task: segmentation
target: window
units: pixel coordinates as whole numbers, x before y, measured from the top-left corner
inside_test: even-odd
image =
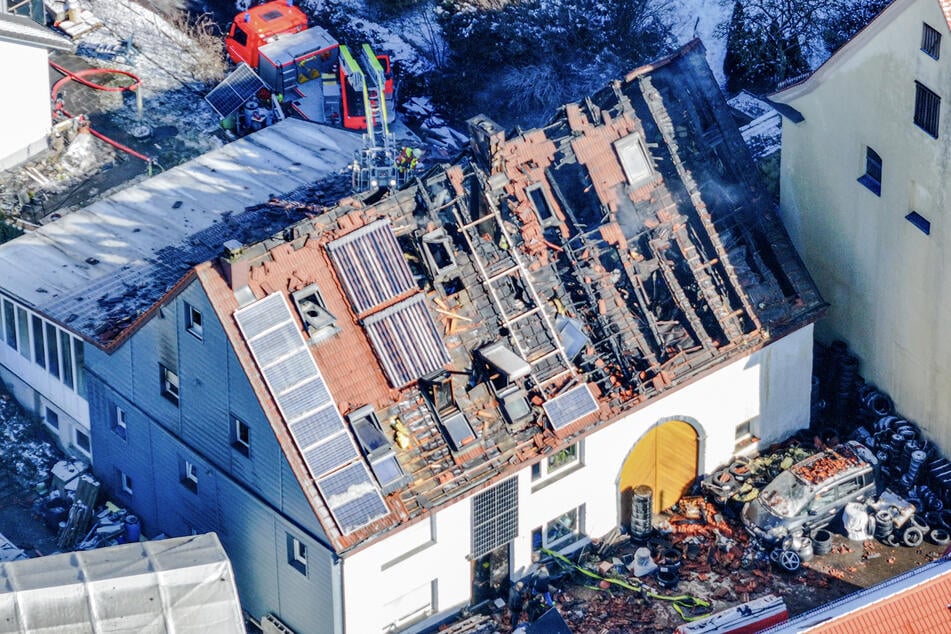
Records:
[[[232,447],[247,457],[250,455],[250,429],[248,425],[236,417],[232,416]]]
[[[735,449],[740,450],[748,446],[757,440],[756,436],[758,425],[758,417],[754,417],[738,424],[735,428]]]
[[[65,385],[70,388],[74,387],[73,374],[73,362],[71,342],[69,333],[63,330],[59,330],[60,340],[60,349],[62,356],[62,380]]]
[[[177,374],[165,366],[160,364],[161,395],[177,406],[179,405],[179,378]]]
[[[73,345],[73,356],[77,370],[76,390],[81,395],[85,396],[85,373],[83,372],[84,354],[84,350],[82,341],[76,337],[71,337]]]
[[[29,342],[30,338],[29,323],[29,316],[26,310],[18,306],[16,307],[17,323],[18,348],[23,357],[30,359],[30,347]]]
[[[34,361],[41,367],[46,368],[45,359],[46,355],[42,321],[38,316],[33,315],[31,321],[32,321],[34,354]]]
[[[881,157],[871,147],[866,147],[866,164],[865,173],[857,180],[876,195],[881,197],[881,188],[883,169],[883,162]]]
[[[45,423],[51,427],[55,429],[59,429],[59,418],[57,412],[48,408],[45,408],[44,419]]]
[[[433,579],[384,604],[382,608],[382,613],[393,619],[383,630],[388,632],[400,630],[433,614],[437,611],[437,580]]]
[[[904,217],[926,235],[930,235],[930,231],[931,225],[930,221],[915,211],[912,211]]]
[[[233,38],[237,44],[243,47],[247,45],[248,37],[246,32],[236,25],[233,34]]]
[[[202,323],[202,314],[194,307],[186,303],[185,308],[186,330],[201,341],[203,336]]]
[[[307,550],[306,545],[296,538],[287,533],[287,549],[288,563],[302,574],[307,576]]]
[[[114,409],[114,419],[112,429],[114,433],[123,439],[127,439],[127,423],[125,411],[121,407],[117,406]]]
[[[532,482],[537,481],[545,478],[572,465],[581,466],[581,443],[576,443],[560,450],[552,454],[545,460],[532,466]]]
[[[76,427],[74,430],[74,445],[87,454],[89,454],[91,450],[90,439],[89,435],[84,431]]]
[[[929,25],[923,22],[922,26],[921,49],[924,53],[937,60],[940,56],[940,48],[941,34]]]
[[[583,511],[583,507],[579,507],[571,510],[554,519],[546,524],[544,536],[544,543],[546,547],[551,547],[571,541],[578,536],[580,529],[579,521]]]
[[[129,495],[133,495],[133,482],[131,477],[123,471],[119,470],[118,472],[120,483],[121,490],[125,493]]]
[[[5,340],[8,346],[16,350],[17,348],[17,343],[15,317],[15,311],[14,304],[4,299],[3,302],[3,317],[5,332]]]
[[[58,344],[57,331],[54,325],[47,323],[46,328],[47,352],[47,363],[49,372],[56,378],[60,378],[59,348]]]
[[[634,132],[616,141],[614,145],[629,185],[633,187],[638,187],[653,179],[653,169],[652,162],[644,146],[639,134]]]
[[[916,92],[914,118],[915,124],[934,138],[938,138],[940,106],[940,97],[921,83],[916,81]]]
[[[199,478],[198,470],[195,464],[183,458],[181,468],[181,481],[184,486],[193,492],[197,494]]]
[[[511,478],[473,497],[472,506],[472,557],[478,558],[511,541],[518,534],[518,501],[517,478]]]

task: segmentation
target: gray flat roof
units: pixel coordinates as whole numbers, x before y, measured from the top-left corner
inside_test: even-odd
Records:
[[[71,51],[75,48],[72,42],[66,38],[55,33],[27,17],[8,13],[0,12],[0,40],[57,50]]]
[[[1,291],[100,346],[107,346],[140,315],[156,303],[194,266],[217,256],[228,239],[236,239],[244,243],[257,242],[276,233],[298,218],[294,211],[275,212],[273,206],[262,205],[273,197],[301,200],[307,197],[307,187],[347,166],[362,143],[360,135],[294,119],[288,119],[153,177],[0,246],[0,270],[4,271]]]

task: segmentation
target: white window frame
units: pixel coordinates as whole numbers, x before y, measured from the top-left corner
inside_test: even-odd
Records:
[[[128,439],[128,433],[126,413],[120,406],[116,405],[115,408],[115,425],[113,431],[118,435],[124,439]]]
[[[199,484],[199,474],[196,464],[186,459],[183,460],[182,477],[182,482],[187,488],[196,493],[197,493]]]
[[[180,376],[170,368],[160,363],[161,387],[161,395],[176,405],[176,408],[180,403]]]
[[[235,449],[246,456],[250,456],[251,448],[251,430],[249,425],[236,416],[232,415],[232,429],[233,437],[232,444]],[[245,430],[246,440],[242,438],[242,430]]]
[[[119,469],[120,481],[120,485],[123,492],[129,495],[133,495],[133,483],[132,478],[125,472]]]
[[[557,550],[576,543],[584,537],[585,523],[585,504],[567,510],[567,511],[548,521],[543,526],[535,528],[533,532],[540,534],[542,548],[553,550]],[[554,538],[550,538],[550,533],[563,518],[573,515],[573,529]]]
[[[288,533],[287,536],[287,554],[288,564],[306,577],[308,573],[307,556],[307,545],[296,537]]]
[[[44,407],[44,423],[48,426],[53,429],[59,430],[59,414],[54,410],[48,407]],[[55,421],[55,425],[52,421],[51,420]]]
[[[531,479],[533,483],[539,483],[548,480],[554,476],[563,474],[580,467],[584,464],[583,458],[584,450],[583,439],[551,454],[542,460],[532,466]],[[560,456],[573,451],[574,456],[558,464],[552,464],[560,460]]]
[[[186,302],[185,307],[186,330],[200,341],[203,340],[203,314],[193,306]]]
[[[73,430],[73,445],[87,456],[91,455],[91,436],[86,430],[76,426]],[[85,436],[89,448],[84,448],[79,444],[79,435]]]

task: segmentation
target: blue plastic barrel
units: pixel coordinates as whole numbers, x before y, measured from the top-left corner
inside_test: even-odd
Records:
[[[125,533],[126,541],[131,543],[139,541],[141,533],[141,525],[138,517],[130,514],[125,517]]]

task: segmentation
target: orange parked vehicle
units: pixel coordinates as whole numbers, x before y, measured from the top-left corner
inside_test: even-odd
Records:
[[[229,28],[225,43],[230,59],[237,64],[245,64],[253,70],[287,113],[309,120],[337,125],[354,130],[368,130],[368,118],[371,134],[374,128],[384,133],[395,116],[392,71],[389,56],[374,54],[370,46],[364,43],[356,56],[345,46],[341,45],[324,29],[318,26],[309,26],[306,14],[289,1],[273,0],[239,13]]]

